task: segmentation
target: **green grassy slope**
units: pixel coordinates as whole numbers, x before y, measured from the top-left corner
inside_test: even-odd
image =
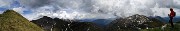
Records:
[[[12,10],[7,10],[2,14],[0,14],[0,31],[43,31],[42,28],[39,27],[33,23],[30,22],[25,18],[16,12]]]

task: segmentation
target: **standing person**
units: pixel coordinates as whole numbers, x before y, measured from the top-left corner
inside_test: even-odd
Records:
[[[170,23],[172,28],[174,27],[173,23],[173,19],[176,15],[176,14],[173,10],[173,8],[170,8],[170,14],[168,14],[169,18],[170,18],[169,23]]]

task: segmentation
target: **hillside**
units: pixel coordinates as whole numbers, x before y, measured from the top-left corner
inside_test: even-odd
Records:
[[[160,19],[147,17],[143,15],[138,15],[138,14],[124,18],[119,18],[111,22],[104,26],[96,26],[99,25],[103,25],[101,24],[106,22],[101,22],[106,20],[102,19],[94,20],[96,22],[80,22],[77,20],[78,21],[74,20],[62,19],[56,18],[52,18],[45,16],[39,19],[31,21],[32,22],[43,28],[44,30],[49,31],[179,31],[180,29],[180,27],[178,27],[180,23],[180,22],[174,23],[175,24],[175,28],[171,28],[170,25],[170,24],[160,21]]]
[[[41,28],[42,26],[44,30],[47,31],[103,31],[103,29],[91,22],[76,22],[72,20],[65,19],[53,18],[52,18],[45,16],[41,18],[36,20],[30,21],[40,26]],[[72,21],[74,22],[71,22]]]
[[[137,15],[129,16],[130,17],[116,19],[115,21],[111,22],[107,28],[108,31],[140,31],[142,29],[148,29],[158,27],[160,27],[164,25],[165,24],[157,19],[153,18],[149,18],[145,16],[136,14]]]
[[[2,14],[0,16],[0,31],[44,31],[42,29],[33,23],[28,21],[28,20],[18,13],[12,10],[7,10]]]

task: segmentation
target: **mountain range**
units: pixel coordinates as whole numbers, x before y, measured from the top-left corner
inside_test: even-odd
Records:
[[[180,31],[180,22],[177,22],[173,24],[175,25],[174,28],[171,28],[170,24],[166,22],[161,21],[164,20],[163,18],[159,17],[147,17],[143,15],[136,14],[125,18],[116,18],[115,20],[101,19],[90,19],[76,20],[62,19],[56,18],[52,18],[47,16],[43,16],[43,17],[36,20],[34,20],[30,21],[25,18],[20,14],[12,10],[7,10],[2,14],[0,14],[0,31]]]

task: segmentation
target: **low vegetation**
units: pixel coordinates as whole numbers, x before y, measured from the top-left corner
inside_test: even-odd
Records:
[[[0,14],[0,31],[43,31],[42,28],[39,27],[33,23],[29,21],[25,18],[16,12],[12,10],[7,10],[2,14]]]

